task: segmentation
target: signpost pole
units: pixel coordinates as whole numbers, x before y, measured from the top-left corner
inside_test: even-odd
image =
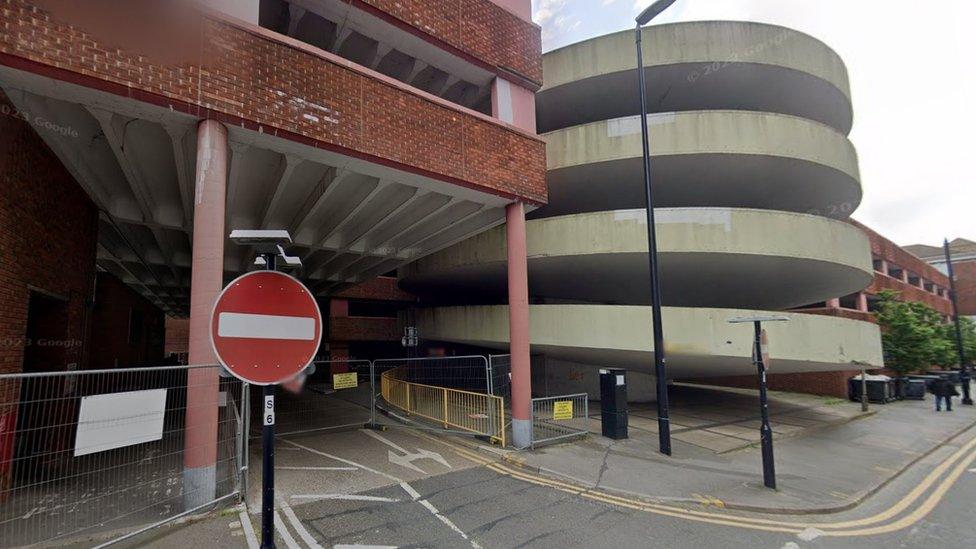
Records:
[[[762,452],[764,485],[768,488],[776,489],[775,471],[773,447],[773,435],[769,421],[766,374],[762,336],[761,321],[754,321],[754,339],[756,363],[758,371],[761,413],[761,448]]]
[[[262,485],[262,549],[274,549],[274,499],[275,495],[274,486],[274,463],[275,409],[275,384],[263,385],[263,423],[262,432],[263,454]],[[276,270],[276,254],[269,253],[263,255],[266,262],[266,270],[272,271]]]

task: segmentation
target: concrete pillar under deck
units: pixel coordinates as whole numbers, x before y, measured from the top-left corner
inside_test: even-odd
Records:
[[[524,203],[518,202],[506,206],[507,227],[507,249],[511,377],[512,444],[519,448],[530,446],[532,439],[531,404],[531,381],[527,259],[525,217]]]
[[[836,309],[840,308],[840,299],[838,298],[835,298],[827,300],[826,304],[827,308]]]
[[[862,292],[858,294],[857,303],[857,307],[859,311],[864,312],[868,312],[869,308],[868,307],[868,297],[866,293]]]
[[[227,180],[228,139],[226,128],[215,120],[203,120],[198,127],[191,274],[188,361],[190,365],[218,363],[209,340],[209,323],[213,305],[223,286],[223,264],[225,233],[225,207]],[[215,498],[218,421],[219,377],[216,368],[189,370],[187,381],[183,485],[185,509],[190,509],[207,503]]]

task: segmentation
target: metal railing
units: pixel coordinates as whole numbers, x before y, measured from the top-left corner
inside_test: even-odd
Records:
[[[585,436],[588,434],[588,395],[583,393],[569,395],[544,397],[532,399],[532,423],[533,429],[532,448],[541,445],[569,438]]]
[[[74,536],[109,537],[121,530],[137,530],[149,524],[159,524],[205,506],[241,494],[246,470],[246,385],[234,378],[221,377],[218,366],[162,366],[158,367],[0,375],[0,546],[71,543]],[[184,485],[184,461],[187,455],[213,462],[212,481],[190,493]]]
[[[278,390],[276,397],[276,436],[280,436],[364,425],[368,419],[367,415],[371,400],[367,385],[371,384],[371,360],[330,360],[332,361],[314,361],[315,370],[306,381],[304,390],[298,394],[291,393],[284,389]],[[358,388],[336,390],[333,386],[333,377],[334,373],[357,373]],[[251,424],[251,438],[260,437],[262,423],[257,420],[260,410],[254,409]],[[326,401],[325,395],[337,397]]]
[[[488,359],[489,365],[489,391],[491,394],[505,398],[506,402],[509,402],[511,397],[511,354],[504,354],[502,355],[489,355]]]
[[[489,367],[488,359],[481,355],[467,355],[463,356],[425,357],[387,359],[373,360],[373,368],[377,374],[396,368],[400,369],[402,373],[401,379],[414,383],[480,393],[491,393]]]
[[[418,383],[409,380],[411,373],[410,369],[404,366],[385,370],[380,375],[381,396],[389,404],[407,413],[435,422],[446,428],[452,428],[486,437],[502,446],[506,445],[504,399],[484,393]]]

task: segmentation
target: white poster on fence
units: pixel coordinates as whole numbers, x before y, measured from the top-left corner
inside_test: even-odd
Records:
[[[117,448],[158,440],[162,438],[167,389],[158,389],[87,396],[81,399],[78,426],[73,456],[80,456]]]

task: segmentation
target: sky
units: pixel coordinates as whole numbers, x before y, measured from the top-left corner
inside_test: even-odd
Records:
[[[976,2],[967,0],[696,0],[679,0],[654,23],[702,20],[742,20],[779,24],[810,34],[835,50],[846,64],[850,80],[855,123],[850,136],[858,152],[864,198],[854,217],[900,245],[919,243],[938,245],[944,237],[976,239],[976,143],[972,129],[976,126],[976,30],[971,26],[976,17]],[[533,0],[533,19],[543,27],[543,51],[634,26],[634,16],[653,0]]]

